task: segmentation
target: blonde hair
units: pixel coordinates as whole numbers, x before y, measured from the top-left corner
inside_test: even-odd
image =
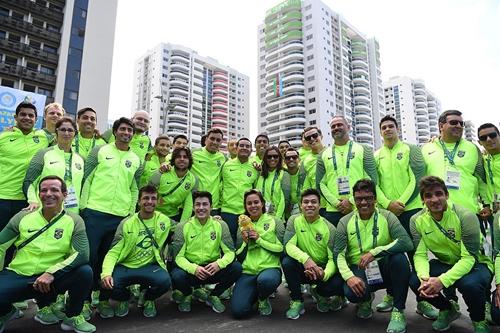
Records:
[[[53,102],[55,103],[51,103],[45,106],[44,110],[44,114],[46,114],[49,109],[54,108],[61,110],[63,112],[63,116],[65,114],[65,110],[62,105],[62,104]]]

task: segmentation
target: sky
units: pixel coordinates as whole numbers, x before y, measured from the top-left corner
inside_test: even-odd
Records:
[[[326,5],[341,15],[367,37],[376,37],[380,45],[382,81],[394,76],[406,76],[424,80],[426,85],[441,101],[443,110],[457,109],[463,112],[464,119],[473,121],[476,127],[485,122],[500,123],[500,0],[323,0]],[[257,27],[264,19],[266,10],[282,2],[275,0],[182,0],[143,0],[139,1],[120,0],[118,4],[113,61],[109,118],[114,119],[120,116],[129,116],[132,111],[133,75],[135,61],[160,42],[178,44],[192,49],[202,56],[208,56],[250,77],[250,136],[255,137],[257,129],[257,62],[258,58]]]

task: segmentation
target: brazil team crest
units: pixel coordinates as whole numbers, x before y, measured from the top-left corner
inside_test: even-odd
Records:
[[[33,140],[35,144],[36,142],[38,144],[40,141],[38,136],[33,136]]]
[[[454,228],[451,228],[447,229],[447,232],[450,237],[454,239],[455,239],[456,233],[455,234],[455,230]]]
[[[263,226],[263,227],[265,231],[269,230],[270,224],[269,223],[265,223]]]
[[[465,151],[459,150],[461,151],[458,151],[457,155],[459,156],[457,157],[463,158],[465,155]]]
[[[129,160],[126,160],[125,162],[125,166],[128,168],[130,168],[132,164],[133,163]]]
[[[215,240],[216,238],[216,232],[214,231],[213,230],[210,234],[210,238],[211,240]]]
[[[321,241],[323,238],[321,234],[319,233],[317,233],[315,237],[315,238],[317,241]]]
[[[63,235],[64,229],[58,228],[56,230],[55,228],[54,234],[54,238],[57,239],[61,239]]]
[[[252,172],[251,171],[247,171],[247,176],[250,177],[252,176]]]
[[[184,187],[186,191],[187,190],[190,188],[191,184],[189,183],[190,182],[186,183]]]
[[[403,158],[403,154],[404,153],[401,152],[397,153],[397,158],[396,156],[397,160],[401,160]]]
[[[144,149],[144,144],[142,141],[139,146],[140,146],[140,149]]]
[[[162,222],[161,221],[160,226],[161,231],[165,231],[166,227],[164,222]]]
[[[220,160],[217,160],[216,163],[218,167],[221,167],[222,164]]]
[[[81,170],[82,168],[81,164],[79,163],[75,163],[75,167],[77,170]]]

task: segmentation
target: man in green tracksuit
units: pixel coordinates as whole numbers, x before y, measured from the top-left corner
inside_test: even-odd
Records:
[[[103,267],[101,275],[102,286],[101,293],[104,297],[111,298],[119,302],[115,311],[106,300],[98,306],[101,318],[109,318],[114,316],[123,317],[128,314],[130,293],[127,287],[134,284],[139,284],[146,289],[143,316],[148,317],[154,317],[157,313],[154,301],[169,290],[171,283],[170,277],[164,262],[163,253],[167,238],[171,229],[172,222],[167,216],[155,211],[158,199],[158,194],[155,187],[148,185],[139,190],[139,212],[123,220],[118,227],[112,245],[103,262]]]
[[[255,182],[259,176],[259,172],[254,167],[249,159],[252,149],[252,145],[250,140],[246,138],[239,138],[237,145],[237,158],[226,161],[222,170],[222,194],[221,217],[227,224],[234,242],[236,242],[236,238],[238,227],[238,215],[245,213],[243,198],[245,192],[253,188]]]
[[[460,111],[454,110],[449,110],[442,113],[439,118],[440,137],[432,142],[425,144],[422,148],[422,153],[426,164],[427,170],[426,175],[430,175],[438,177],[444,180],[449,192],[450,198],[452,202],[468,209],[475,214],[478,214],[480,209],[478,202],[479,194],[483,198],[487,198],[487,192],[478,190],[485,188],[483,185],[486,181],[483,164],[479,148],[472,143],[462,138],[464,122]]]
[[[189,148],[188,145],[188,141],[189,143],[187,136],[183,134],[179,134],[174,136],[172,144],[172,149],[174,150],[177,148]],[[169,153],[166,157],[166,162],[169,163],[170,163],[172,157],[172,153]]]
[[[353,188],[354,199],[356,210],[342,218],[337,227],[334,245],[334,257],[340,273],[345,281],[344,294],[352,303],[357,303],[357,317],[363,319],[371,318],[373,314],[371,304],[373,299],[372,294],[375,290],[383,288],[391,288],[394,299],[394,308],[391,314],[391,319],[387,328],[387,333],[402,333],[406,331],[406,320],[404,314],[405,305],[408,291],[408,283],[410,275],[410,267],[404,252],[412,250],[413,246],[409,236],[394,214],[384,209],[376,209],[376,185],[372,180],[363,179],[356,182]]]
[[[256,152],[255,155],[250,158],[252,164],[256,163],[256,165],[260,166],[263,160],[263,157],[266,150],[269,146],[269,139],[267,135],[265,134],[259,134],[255,139],[255,148]]]
[[[354,203],[351,191],[352,185],[362,178],[369,178],[376,183],[378,179],[373,152],[368,146],[364,146],[353,141],[349,137],[350,126],[345,118],[340,116],[334,116],[330,123],[332,138],[335,140],[331,147],[324,150],[318,159],[316,173],[316,186],[321,192],[327,201],[325,218],[336,226],[340,219],[352,211]]]
[[[295,148],[288,148],[284,155],[284,161],[286,165],[286,170],[283,171],[281,188],[283,192],[285,202],[284,215],[286,220],[291,216],[300,213],[300,195],[304,189],[311,188],[307,183],[306,185],[307,175],[305,169],[300,159],[299,154]]]
[[[221,179],[222,167],[227,158],[225,156],[219,149],[223,139],[223,131],[217,128],[211,128],[206,135],[205,147],[199,149],[193,150],[193,163],[192,172],[199,178],[199,191],[207,191],[211,193],[213,202],[212,209],[214,210],[213,215],[220,215],[220,205]]]
[[[92,270],[88,264],[89,250],[84,223],[78,215],[72,213],[68,213],[63,210],[63,203],[67,193],[66,185],[62,179],[56,176],[46,176],[39,183],[39,195],[42,207],[33,212],[23,211],[14,216],[9,223],[0,233],[0,332],[3,332],[6,322],[15,315],[16,310],[11,303],[28,299],[35,298],[39,309],[35,317],[36,321],[46,325],[58,323],[62,319],[61,329],[87,333],[95,332],[96,328],[90,324],[80,315],[84,300],[91,289],[92,281]],[[51,305],[56,299],[56,295],[68,291],[69,295],[69,301],[66,307],[65,313],[54,312]],[[16,248],[16,255],[13,261],[4,269],[4,262],[6,251],[13,244]]]
[[[189,148],[175,148],[172,154],[172,157],[170,162],[174,167],[170,170],[164,173],[160,170],[156,171],[152,176],[149,183],[158,188],[158,193],[161,198],[157,210],[171,218],[177,222],[182,222],[186,221],[191,217],[193,204],[192,199],[192,193],[198,189],[198,179],[191,170],[193,163],[192,155]]]
[[[171,272],[174,288],[182,292],[182,298],[178,306],[180,312],[189,312],[191,308],[192,290],[206,284],[217,284],[207,297],[206,302],[215,312],[221,313],[226,310],[219,298],[224,291],[233,285],[241,274],[242,268],[240,263],[235,260],[235,251],[232,239],[227,225],[224,221],[210,216],[212,195],[208,192],[194,192],[193,196],[195,216],[183,223],[177,225],[174,236],[173,245],[176,266]]]
[[[102,261],[112,242],[117,227],[123,218],[134,213],[138,195],[138,185],[142,170],[140,158],[128,147],[134,131],[133,123],[129,119],[122,117],[113,123],[113,133],[115,137],[115,142],[110,144],[95,147],[91,152],[85,163],[85,168],[80,206],[82,210],[81,215],[85,222],[90,249],[90,261],[94,274],[94,290],[98,290],[98,283],[101,273]],[[86,303],[84,311],[88,312],[89,303]]]
[[[335,274],[337,270],[333,258],[333,248],[335,233],[335,227],[319,215],[320,203],[320,193],[314,189],[308,189],[301,193],[300,200],[302,214],[292,216],[288,221],[284,237],[286,255],[282,260],[282,267],[290,292],[290,307],[286,314],[288,319],[298,319],[305,311],[301,291],[301,284],[305,283],[316,285],[315,289],[317,309],[320,312],[328,312],[330,308],[327,298],[334,295],[343,295],[343,280],[339,274]],[[340,304],[333,309],[338,310],[343,306]]]
[[[438,318],[432,323],[432,328],[437,331],[445,331],[449,329],[451,322],[459,317],[460,313],[441,292],[448,288],[458,289],[462,294],[468,309],[476,333],[485,333],[490,331],[485,320],[485,304],[492,278],[493,265],[491,259],[480,253],[481,235],[477,216],[469,210],[449,201],[448,188],[442,179],[432,176],[428,176],[421,179],[420,184],[420,196],[425,205],[425,209],[412,217],[410,226],[415,247],[414,268],[410,281],[410,286],[417,296],[418,300],[425,299],[439,310]],[[429,259],[428,252],[433,253],[434,259]]]
[[[94,147],[106,144],[105,140],[97,136],[95,130],[97,123],[97,115],[95,110],[89,107],[86,107],[79,110],[77,114],[78,133],[76,134],[72,144],[72,147],[75,152],[80,154],[85,160]]]
[[[398,135],[398,125],[396,119],[390,116],[384,116],[380,122],[380,129],[384,142],[383,147],[375,152],[375,158],[379,182],[377,188],[377,201],[379,206],[390,211],[397,216],[403,226],[410,236],[409,224],[410,218],[422,209],[422,204],[418,195],[418,183],[421,177],[425,176],[425,164],[419,147],[400,141]],[[417,312],[430,319],[435,319],[438,313],[429,303],[422,301],[417,304]],[[389,291],[381,303],[377,305],[377,311],[384,312],[388,312],[392,310],[393,306],[393,299]],[[411,264],[413,261],[413,250],[407,253]]]
[[[0,231],[4,228],[12,217],[22,209],[28,205],[24,194],[22,188],[24,177],[33,156],[40,150],[48,147],[49,141],[45,133],[41,130],[33,129],[37,119],[37,111],[35,105],[28,103],[20,103],[16,108],[14,118],[17,124],[10,130],[6,130],[0,134]]]
[[[171,146],[169,137],[164,135],[160,135],[155,139],[154,152],[146,162],[145,160],[144,171],[141,177],[140,187],[145,186],[150,180],[152,176],[160,167],[164,163],[170,164],[166,157],[170,154],[170,150]]]
[[[132,138],[130,142],[130,147],[133,152],[137,154],[140,159],[141,163],[144,163],[146,155],[153,150],[150,139],[146,133],[149,129],[149,125],[150,121],[148,112],[141,110],[134,113],[133,117],[131,119],[134,126],[134,133]],[[102,138],[108,143],[113,143],[115,139],[114,133],[110,130],[103,133]]]

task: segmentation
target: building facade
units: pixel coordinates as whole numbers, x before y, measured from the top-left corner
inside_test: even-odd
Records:
[[[145,110],[150,114],[151,122],[149,134],[154,138],[161,134],[166,134],[172,137],[178,134],[184,134],[188,136],[191,146],[200,146],[201,136],[211,128],[220,128],[224,134],[223,150],[230,138],[249,137],[249,77],[208,57],[202,57],[192,50],[182,46],[162,43],[149,51],[136,62],[134,77],[134,90],[132,103],[134,111]]]
[[[400,129],[400,138],[409,143],[422,145],[430,140],[431,138],[439,136],[439,132],[438,119],[441,112],[441,104],[438,98],[430,91],[426,87],[424,81],[400,76],[392,78],[384,83],[385,101],[386,114],[393,116],[398,122]]]
[[[475,144],[479,143],[478,142],[477,131],[475,126],[473,122],[469,120],[465,120],[464,123],[464,134],[463,134],[465,139],[474,143]]]
[[[264,22],[258,29],[259,42],[258,81],[258,131],[269,135],[271,143],[276,144],[281,140],[287,140],[295,147],[301,146],[301,133],[305,127],[316,126],[322,130],[325,143],[329,144],[332,140],[328,123],[334,115],[344,116],[352,125],[352,137],[357,141],[378,148],[381,144],[377,121],[385,114],[382,82],[381,78],[379,46],[376,40],[367,38],[343,18],[320,1],[314,0],[288,0],[268,10]]]
[[[74,117],[78,109],[87,106],[93,107],[98,112],[98,128],[104,129],[107,123],[117,4],[117,0],[102,1],[98,0],[14,0],[10,1],[0,1],[0,85],[46,95],[48,103],[56,101],[62,104],[69,115]]]

